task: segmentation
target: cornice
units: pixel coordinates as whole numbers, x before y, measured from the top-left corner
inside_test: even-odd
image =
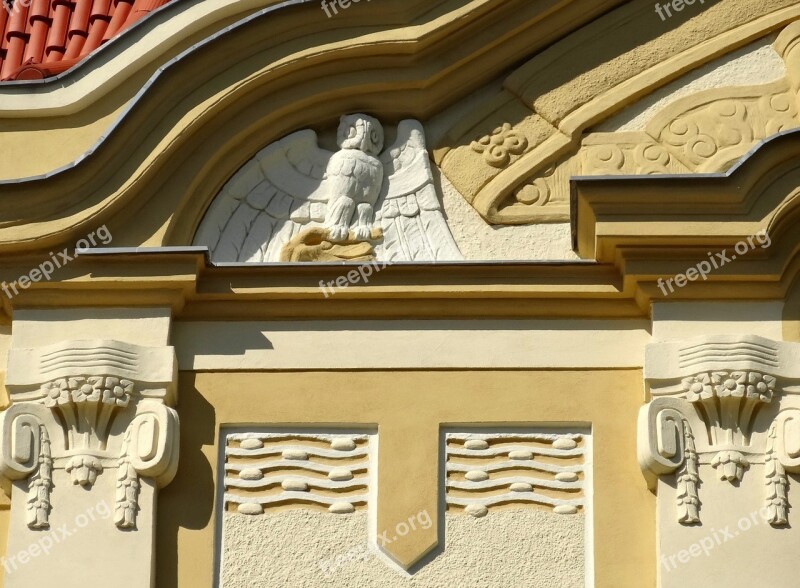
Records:
[[[619,264],[584,262],[395,264],[375,269],[367,281],[357,281],[346,287],[330,287],[336,280],[364,266],[359,263],[210,265],[202,248],[163,251],[142,249],[103,251],[78,256],[59,282],[33,284],[10,300],[3,296],[7,320],[16,309],[80,307],[170,307],[176,320],[432,319],[593,318],[648,318],[652,302],[663,299],[654,280],[686,270],[693,250],[651,251],[649,256]],[[800,265],[796,255],[782,272],[771,264],[743,261],[705,283],[695,283],[672,295],[674,300],[784,300]],[[14,280],[22,264],[0,271],[0,280]]]
[[[608,262],[624,256],[622,249],[630,247],[717,248],[732,247],[740,240],[763,230],[789,250],[795,247],[791,229],[798,212],[798,186],[800,182],[800,129],[782,132],[760,143],[727,172],[713,174],[624,177],[574,177],[571,182],[573,217],[573,244],[582,257]]]

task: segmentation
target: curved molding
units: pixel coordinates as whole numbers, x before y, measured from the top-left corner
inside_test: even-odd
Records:
[[[59,75],[39,81],[13,81],[0,83],[0,119],[63,116],[86,109],[150,64],[158,62],[174,48],[178,47],[198,34],[236,17],[265,6],[272,10],[309,2],[313,0],[242,0],[221,3],[214,0],[183,0],[164,5],[94,51],[72,68]]]
[[[548,49],[507,77],[502,91],[489,98],[456,124],[438,146],[436,161],[455,186],[487,221],[497,224],[525,224],[533,222],[562,222],[569,219],[569,177],[577,175],[668,174],[672,173],[722,171],[761,139],[780,131],[800,126],[793,73],[777,83],[745,88],[721,88],[689,96],[672,103],[650,123],[644,133],[593,133],[584,138],[583,133],[655,89],[800,17],[800,6],[790,6],[746,18],[736,8],[739,3],[731,0],[727,6],[739,19],[724,23],[705,13],[698,16],[707,34],[663,30],[649,36],[653,26],[651,7],[626,5]],[[518,149],[488,162],[473,146],[502,136],[518,136]],[[796,62],[798,28],[790,24],[775,44],[791,73]],[[620,29],[637,30],[639,45],[613,32]],[[643,46],[649,46],[647,57],[642,57]],[[610,45],[608,39],[620,39]]]
[[[266,144],[304,125],[323,127],[356,104],[390,122],[406,116],[430,117],[551,40],[554,22],[573,22],[573,27],[617,3],[610,1],[587,12],[585,4],[575,0],[548,14],[546,7],[513,1],[498,7],[487,0],[460,3],[415,3],[402,9],[392,5],[393,12],[341,13],[332,31],[326,20],[310,21],[304,7],[283,11],[290,3],[271,5],[183,52],[158,70],[94,147],[73,164],[44,176],[0,184],[0,244],[6,251],[41,250],[69,242],[87,229],[116,218],[124,245],[183,245],[190,242],[210,201],[235,170]],[[704,45],[695,44],[576,107],[557,120],[532,98],[529,81],[540,74],[546,59],[537,57],[509,78],[501,95],[478,107],[442,140],[435,156],[452,181],[454,169],[470,170],[470,185],[454,182],[489,222],[516,223],[566,219],[569,208],[565,189],[569,176],[582,173],[570,151],[582,129],[620,110],[632,99],[799,16],[800,7],[791,5],[716,34]],[[623,166],[619,173],[662,171],[683,172],[686,165],[675,155],[665,154],[655,139]],[[524,121],[505,131],[512,134],[521,129],[524,140],[503,145],[502,154],[488,162],[480,140],[492,136],[497,111],[504,115],[497,129],[510,118]],[[594,36],[635,9],[626,5],[564,41],[573,53],[581,39]],[[623,151],[643,137],[622,137],[610,146],[597,137],[586,140],[585,158],[606,148]],[[122,36],[130,39],[156,26],[158,13]],[[132,230],[125,209],[133,201],[138,208],[150,202]],[[108,68],[91,61],[70,76]],[[788,63],[793,63],[796,44],[782,40]],[[248,54],[241,51],[240,35],[257,40]],[[311,46],[325,28],[329,43]],[[480,160],[480,166],[459,158],[463,152]],[[501,207],[510,193],[517,204]],[[534,32],[539,45],[529,45]],[[274,35],[277,23],[285,34]],[[495,167],[509,160],[507,169]],[[496,175],[486,182],[485,172]],[[488,125],[477,135],[473,129]]]
[[[261,264],[208,266],[203,249],[123,249],[83,254],[73,263],[77,278],[65,284],[36,283],[11,301],[13,308],[63,306],[141,304],[144,299],[171,305],[177,317],[202,319],[222,311],[227,318],[296,318],[311,316],[331,318],[464,317],[478,311],[484,316],[649,316],[654,300],[785,300],[800,272],[800,238],[796,230],[800,215],[800,130],[793,129],[763,142],[724,174],[649,176],[633,178],[577,178],[574,183],[575,236],[579,254],[594,261],[544,264],[498,264],[474,263],[438,264],[434,276],[425,264],[396,264],[386,268],[367,285],[349,288],[327,299],[318,284],[341,276],[341,264]],[[711,253],[730,249],[765,230],[769,237],[736,260],[672,292],[661,291],[656,283],[685,272]],[[4,269],[8,280],[29,270],[23,260]],[[95,294],[86,298],[87,287]]]
[[[514,0],[500,7],[487,0],[475,0],[454,6],[454,2],[389,4],[385,11],[341,13],[333,30],[326,19],[309,19],[305,9],[282,11],[278,20],[266,18],[264,10],[229,27],[216,38],[162,67],[98,144],[76,164],[42,177],[0,183],[0,218],[13,219],[0,226],[0,243],[11,249],[54,246],[117,212],[131,200],[147,201],[157,191],[171,196],[166,209],[186,212],[181,228],[170,227],[161,243],[188,243],[207,204],[225,180],[260,147],[304,124],[328,123],[357,101],[373,114],[394,122],[403,115],[428,116],[491,78],[497,70],[517,61],[552,38],[549,5],[562,6],[557,18],[583,22],[618,0],[609,0],[587,11],[582,1],[536,4]],[[165,217],[147,219],[151,226],[140,231],[162,234]],[[243,54],[241,34],[255,40]],[[24,234],[6,228],[28,223]],[[529,41],[535,31],[538,45],[532,48]],[[180,178],[178,191],[167,185]],[[445,41],[452,46],[452,51],[441,51]]]

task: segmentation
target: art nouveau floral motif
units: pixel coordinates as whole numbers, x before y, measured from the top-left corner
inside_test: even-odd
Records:
[[[762,403],[771,403],[777,378],[757,372],[720,372],[702,373],[682,380],[687,401],[701,404],[708,418],[713,445],[731,445],[745,449],[749,444],[749,437],[752,430],[752,420],[758,405]],[[745,470],[749,467],[749,463],[743,452],[727,448],[719,451],[712,460],[712,464],[718,472],[721,479],[731,482],[741,480]]]
[[[123,407],[127,406],[133,390],[133,382],[122,378],[98,376],[99,377],[77,377],[65,378],[43,384],[42,389],[45,395],[44,405],[51,408],[70,403],[96,402]]]
[[[756,336],[719,335],[650,344],[645,370],[652,400],[641,408],[639,419],[639,462],[651,488],[655,489],[660,476],[674,476],[677,505],[677,519],[682,524],[700,523],[701,493],[708,501],[721,491],[712,479],[703,479],[704,467],[707,477],[712,467],[720,481],[730,482],[738,491],[751,492],[757,481],[746,479],[749,470],[762,478],[765,489],[762,495],[770,524],[777,526],[789,524],[789,473],[800,473],[800,409],[798,403],[796,382],[800,380],[800,371],[795,366],[795,358],[800,349],[795,343],[779,342]]]
[[[763,95],[756,94],[752,96],[714,101],[688,110],[657,131],[654,124],[647,129],[653,136],[661,141],[681,160],[692,168],[700,171],[724,169],[746,152],[758,141],[784,130],[797,127],[797,107],[788,90],[772,90]]]
[[[68,341],[43,348],[14,350],[10,361],[26,368],[11,372],[10,396],[13,404],[0,415],[0,472],[11,481],[28,480],[27,523],[30,529],[47,529],[52,508],[63,508],[51,495],[55,482],[62,491],[57,495],[69,503],[68,488],[57,475],[66,473],[73,484],[88,492],[109,469],[117,478],[115,522],[119,528],[135,528],[141,476],[153,479],[158,487],[170,482],[177,468],[178,452],[177,442],[178,414],[165,403],[174,401],[173,379],[176,372],[174,350],[169,347],[142,347],[118,341]],[[86,366],[87,375],[75,375],[75,365]],[[134,379],[140,372],[145,380]]]
[[[528,141],[522,132],[515,130],[509,123],[505,123],[500,127],[496,128],[492,133],[472,142],[471,146],[474,151],[483,154],[485,162],[494,167],[505,167],[511,160],[512,155],[520,155],[528,148]]]

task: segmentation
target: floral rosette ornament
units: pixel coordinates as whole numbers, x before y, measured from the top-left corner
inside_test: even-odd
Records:
[[[682,379],[682,387],[688,401],[697,405],[709,424],[712,445],[720,448],[710,463],[718,472],[721,480],[732,482],[743,479],[744,471],[751,465],[745,455],[750,439],[755,414],[759,406],[771,402],[775,391],[776,377],[754,371],[719,372],[703,373]]]

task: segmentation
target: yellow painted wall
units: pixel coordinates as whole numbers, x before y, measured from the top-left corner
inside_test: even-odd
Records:
[[[437,510],[439,426],[592,426],[594,448],[594,541],[597,588],[644,588],[655,585],[655,497],[647,490],[636,460],[636,416],[643,399],[641,371],[637,370],[589,371],[559,371],[408,371],[229,373],[181,373],[178,409],[181,421],[181,461],[176,479],[159,496],[157,587],[197,587],[212,586],[215,514],[214,509],[220,426],[252,424],[265,425],[377,425],[379,440],[378,524],[396,521],[408,512]],[[398,547],[408,554],[425,547],[432,536],[417,532]],[[436,537],[436,524],[429,531]]]

